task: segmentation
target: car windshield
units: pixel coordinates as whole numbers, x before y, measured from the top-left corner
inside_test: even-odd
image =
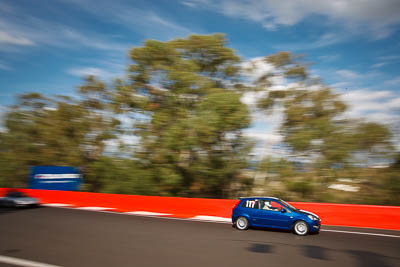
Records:
[[[284,206],[289,208],[294,211],[295,211],[299,210],[297,209],[288,203],[283,200],[280,199],[280,201]]]
[[[20,198],[27,197],[24,193],[20,192],[10,192],[5,196],[15,198]]]

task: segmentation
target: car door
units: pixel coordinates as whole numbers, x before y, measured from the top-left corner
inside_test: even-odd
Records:
[[[252,221],[253,225],[260,226],[265,226],[263,210],[262,212],[263,202],[263,200],[256,200],[255,208],[252,211]]]
[[[269,227],[286,228],[290,228],[291,216],[291,212],[284,207],[278,202],[274,200],[266,200],[263,207],[262,205],[260,211],[261,216],[260,221],[264,226]],[[284,210],[284,212],[281,211]]]

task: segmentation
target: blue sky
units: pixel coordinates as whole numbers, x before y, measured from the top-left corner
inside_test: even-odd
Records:
[[[146,39],[168,40],[193,34],[225,33],[229,40],[229,45],[234,48],[244,61],[267,55],[279,51],[286,50],[307,55],[307,61],[313,62],[312,72],[343,94],[343,99],[354,106],[349,112],[350,116],[364,116],[371,120],[389,123],[398,122],[398,110],[400,106],[400,2],[396,0],[338,0],[332,1],[310,0],[167,0],[140,1],[106,0],[3,0],[0,4],[0,111],[7,105],[14,103],[16,94],[33,91],[55,95],[59,94],[72,95],[85,74],[96,74],[107,80],[122,74],[129,63],[128,52],[130,48],[140,45]],[[265,139],[273,137],[279,139],[275,130],[280,120],[278,115],[272,118],[263,117],[253,125],[252,133],[256,138]]]

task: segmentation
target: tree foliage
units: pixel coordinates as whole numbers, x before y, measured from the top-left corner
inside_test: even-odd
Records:
[[[354,158],[354,154],[370,154],[375,157],[379,151],[386,152],[391,151],[390,139],[391,135],[389,130],[382,124],[347,118],[345,114],[347,106],[333,90],[316,79],[311,77],[306,64],[298,60],[302,57],[295,56],[288,52],[281,52],[264,58],[266,62],[274,66],[277,71],[261,76],[270,78],[279,75],[285,78],[291,86],[283,90],[268,90],[267,96],[259,100],[258,107],[262,109],[269,110],[277,106],[283,107],[284,119],[281,129],[285,142],[292,150],[294,156],[317,157],[319,162],[327,166],[334,164],[349,164]]]
[[[79,88],[80,99],[73,99],[69,97],[61,96],[53,98],[49,98],[37,93],[24,94],[18,97],[18,103],[11,108],[5,118],[5,126],[8,132],[2,133],[1,160],[5,166],[10,163],[15,166],[6,171],[2,172],[3,179],[10,181],[6,184],[23,184],[26,180],[30,166],[41,165],[63,165],[80,166],[84,171],[88,164],[101,158],[105,150],[106,142],[114,137],[118,129],[116,120],[107,115],[106,99],[102,96],[97,98],[96,95],[105,93],[104,84],[95,81],[93,77],[89,77],[86,84]],[[93,190],[96,190],[96,182],[93,182]]]
[[[219,197],[228,196],[229,186],[237,177],[240,169],[246,166],[245,158],[249,150],[249,145],[241,134],[241,130],[249,126],[250,120],[248,107],[240,101],[241,92],[235,88],[239,86],[239,58],[232,49],[226,47],[226,41],[224,35],[217,34],[208,36],[194,35],[187,38],[164,42],[149,40],[141,47],[132,49],[130,55],[133,63],[130,67],[130,82],[128,94],[135,97],[139,95],[143,96],[141,102],[133,106],[130,96],[121,104],[132,107],[125,112],[140,112],[145,118],[137,126],[137,133],[140,137],[140,146],[137,156],[151,171],[160,194],[168,194],[190,196],[194,195]]]
[[[146,41],[143,46],[134,48],[129,52],[132,62],[128,70],[129,79],[117,79],[111,86],[93,77],[88,77],[83,85],[78,88],[78,98],[60,97],[50,98],[34,93],[20,96],[17,103],[6,116],[5,124],[7,131],[1,134],[1,162],[12,161],[15,167],[4,168],[3,177],[19,177],[14,182],[21,185],[26,178],[29,166],[40,165],[65,165],[80,166],[85,175],[86,190],[96,191],[191,196],[228,197],[233,183],[241,179],[240,170],[247,166],[247,155],[251,147],[240,131],[250,125],[250,116],[247,106],[241,102],[242,93],[241,89],[240,59],[231,48],[227,48],[227,41],[222,34],[209,35],[192,35],[187,38],[163,42],[152,40]],[[115,146],[122,138],[133,134],[139,138],[135,151],[119,156],[106,155],[110,144]],[[135,125],[125,125],[120,119],[134,119]],[[16,173],[19,165],[20,173]]]

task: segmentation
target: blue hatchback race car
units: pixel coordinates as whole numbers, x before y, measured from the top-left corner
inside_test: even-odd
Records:
[[[299,235],[306,235],[309,233],[318,233],[321,226],[321,220],[316,214],[306,211],[297,209],[281,199],[272,197],[248,197],[246,198],[240,198],[240,202],[233,208],[232,219],[233,226],[240,230],[245,230],[251,227],[262,227],[283,229],[290,230]]]

